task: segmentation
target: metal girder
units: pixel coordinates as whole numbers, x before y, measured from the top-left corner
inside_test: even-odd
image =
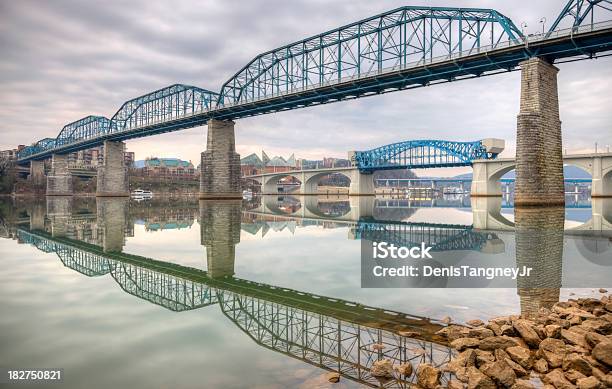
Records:
[[[571,19],[571,28],[574,29],[581,26],[588,25],[593,26],[597,21],[597,17],[602,14],[612,11],[612,1],[608,0],[569,0],[555,21],[551,26],[547,34],[547,36],[559,28],[564,19]],[[597,10],[598,15],[595,14]]]
[[[439,56],[452,56],[458,53],[470,54],[479,52],[486,46],[488,50],[507,45],[509,41],[517,45],[522,39],[522,33],[509,18],[494,10],[486,9],[420,7],[407,6],[396,9],[266,52],[259,55],[222,85],[219,106],[225,106],[243,103],[323,85],[330,82],[358,78],[425,62]]]
[[[465,142],[458,142],[442,140],[413,140],[389,144],[367,151],[355,151],[354,162],[362,173],[371,173],[377,170],[425,168],[436,167],[470,166],[475,159],[492,159],[498,156],[493,153],[488,153],[481,141]]]
[[[102,135],[107,134],[113,131],[113,125],[109,119],[101,116],[93,116],[91,115],[68,124],[61,130],[56,139],[54,147],[60,147],[69,144],[78,142],[86,139],[90,139]]]
[[[210,110],[217,105],[218,94],[198,87],[180,84],[175,84],[144,95],[128,101],[124,103],[111,119],[117,128],[116,131],[127,131],[149,125],[166,122],[174,120],[198,113]]]

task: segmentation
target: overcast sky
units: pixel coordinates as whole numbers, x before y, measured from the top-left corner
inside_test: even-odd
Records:
[[[259,53],[403,5],[456,6],[494,8],[512,19],[517,26],[527,22],[526,32],[536,32],[542,29],[539,19],[546,17],[549,26],[564,5],[565,0],[525,1],[444,0],[440,1],[252,1],[91,1],[5,1],[0,1],[0,149],[10,148],[46,137],[55,137],[64,124],[91,114],[111,117],[124,101],[174,83],[183,83],[218,91],[222,83]],[[236,126],[237,150],[242,156],[265,149],[268,154],[309,158],[328,156],[345,157],[347,150],[364,149],[401,140],[428,138],[466,140],[496,137],[506,139],[506,156],[513,156],[519,93],[519,71],[505,74],[370,97],[357,100],[239,120]],[[559,87],[564,146],[570,153],[592,151],[597,141],[602,149],[612,144],[612,57],[560,65]],[[205,126],[193,129],[126,142],[139,160],[149,156],[178,157],[199,163],[199,153],[205,149]]]

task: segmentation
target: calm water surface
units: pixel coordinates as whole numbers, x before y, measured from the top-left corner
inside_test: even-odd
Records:
[[[566,209],[515,211],[508,200],[473,200],[461,197],[424,200],[268,197],[241,202],[200,202],[188,199],[135,202],[124,199],[49,198],[45,201],[0,200],[0,273],[0,366],[29,368],[64,368],[65,388],[130,387],[134,388],[347,387],[377,386],[382,383],[368,374],[372,361],[383,357],[416,364],[424,359],[442,365],[451,353],[433,333],[443,325],[439,320],[448,315],[456,322],[516,313],[530,314],[561,299],[574,295],[598,295],[594,288],[609,286],[612,253],[611,202],[576,196],[568,199]],[[514,263],[538,263],[549,271],[541,284],[492,288],[428,288],[361,288],[360,241],[372,232],[400,227],[404,234],[427,231],[442,258],[460,262],[509,260]],[[329,384],[323,375],[330,371],[340,371],[343,376],[339,384]],[[414,330],[420,333],[416,340],[397,336],[400,330]],[[373,343],[384,343],[383,351],[372,350]],[[391,386],[404,387],[409,383],[399,381]]]

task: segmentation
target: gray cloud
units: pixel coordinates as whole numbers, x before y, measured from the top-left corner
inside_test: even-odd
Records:
[[[146,0],[93,2],[61,1],[26,1],[0,3],[0,100],[1,149],[56,135],[64,124],[90,114],[110,116],[128,99],[173,83],[186,83],[217,91],[224,81],[260,52],[405,4],[400,1],[375,2],[363,1],[244,1],[240,2],[206,1],[151,2]],[[493,136],[507,139],[508,155],[513,154],[519,86],[519,72],[406,91],[352,101],[240,120],[237,125],[238,151],[243,154],[261,150],[312,158],[327,155],[343,156],[350,149],[361,149],[403,139],[425,138],[474,139]],[[560,64],[559,87],[565,146],[575,152],[592,149],[594,143],[611,144],[612,98],[609,92],[612,75],[611,58]],[[138,159],[155,154],[197,160],[205,146],[204,127],[128,142],[128,149],[136,151]],[[545,15],[549,26],[563,6],[564,1],[507,1],[463,0],[459,6],[494,8],[513,19],[517,26],[526,21],[528,32],[537,32],[541,27],[538,20]],[[411,3],[435,6],[458,5],[447,0]]]

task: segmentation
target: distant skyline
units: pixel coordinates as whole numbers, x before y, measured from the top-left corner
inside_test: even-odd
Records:
[[[2,101],[0,108],[0,149],[6,149],[56,135],[65,124],[91,114],[111,117],[124,101],[174,83],[184,83],[217,91],[228,78],[259,53],[402,5],[444,6],[494,8],[524,27],[526,34],[542,31],[541,19],[546,17],[546,29],[558,15],[566,1],[489,1],[485,0],[435,1],[300,1],[284,2],[279,0],[232,2],[216,1],[130,2],[128,7],[117,1],[94,2],[25,0],[0,2],[0,94]],[[362,150],[402,140],[431,138],[464,141],[495,137],[507,140],[503,156],[513,156],[520,87],[520,72],[510,73],[421,88],[326,105],[238,120],[236,126],[236,147],[242,157],[265,150],[270,154],[312,159],[327,157],[346,158],[348,150]],[[559,64],[559,94],[564,146],[570,153],[593,152],[596,141],[601,151],[612,144],[612,57]],[[139,160],[151,156],[180,158],[198,164],[206,143],[205,126],[126,142],[127,149],[134,152]],[[448,169],[443,175],[455,175],[467,169]]]

